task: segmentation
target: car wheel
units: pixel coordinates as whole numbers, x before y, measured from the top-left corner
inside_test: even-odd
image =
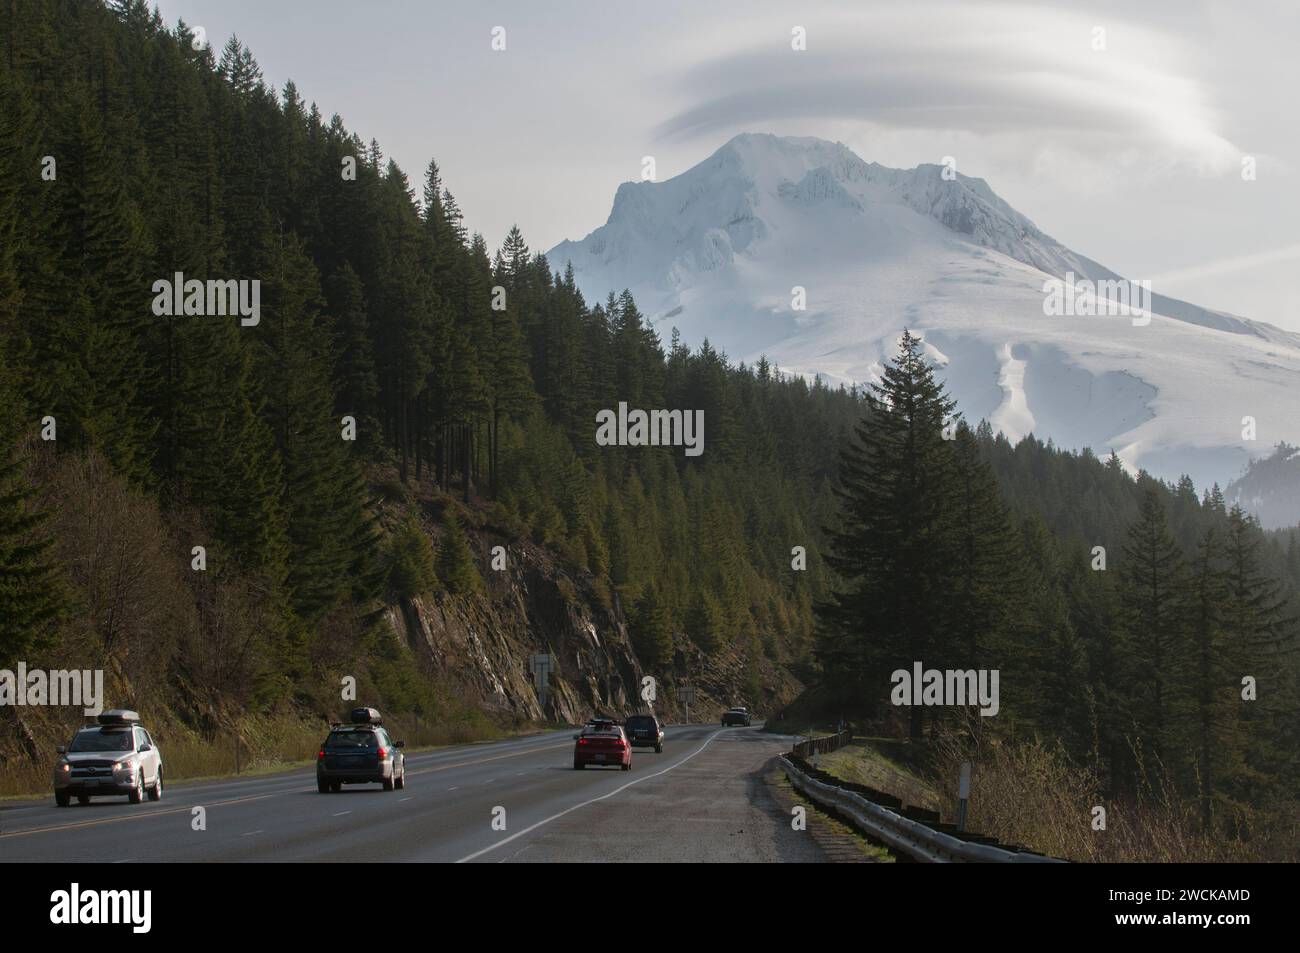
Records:
[[[333,793],[337,793],[341,790],[342,782],[331,782],[329,785],[329,790]]]
[[[584,769],[585,765],[586,764],[575,761],[573,765],[575,770],[580,770]]]
[[[70,804],[71,797],[69,793],[65,791],[55,791],[55,797],[56,805],[59,807],[68,807]]]
[[[631,766],[630,762],[621,765],[621,769],[624,771],[630,771]]]
[[[80,805],[84,806],[89,804],[91,800],[90,796],[86,795],[78,795],[78,801]]]
[[[395,774],[390,774],[389,777],[382,779],[382,786],[384,791],[393,791],[395,788]]]
[[[154,785],[148,792],[149,800],[156,802],[161,800],[163,795],[163,771],[161,766],[159,766]]]
[[[655,748],[656,753],[662,753],[663,751],[663,746],[661,745],[656,745]]]
[[[139,769],[135,781],[135,785],[128,795],[129,802],[133,804],[138,804],[143,801],[145,788],[144,781],[143,769]]]
[[[396,780],[395,785],[398,790],[404,790],[405,784],[405,776],[404,765],[403,768]]]
[[[322,794],[329,793],[331,789],[331,787],[327,781],[318,778],[318,792]]]

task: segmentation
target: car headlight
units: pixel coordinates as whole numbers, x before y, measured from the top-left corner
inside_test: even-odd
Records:
[[[69,762],[64,761],[59,763],[56,767],[57,771],[63,774],[67,774],[70,773],[71,766]]]
[[[134,773],[135,767],[134,762],[130,760],[116,762],[113,769],[115,773]]]

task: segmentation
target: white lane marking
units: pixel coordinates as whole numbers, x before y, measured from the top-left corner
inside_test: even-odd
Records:
[[[264,832],[262,829],[258,829],[241,834],[242,837],[245,837],[255,835]]]
[[[85,821],[73,822],[13,831],[0,831],[0,840],[17,837],[60,831],[190,812],[194,804],[181,807],[125,814]],[[186,797],[214,788],[260,787],[269,784],[279,788],[283,783],[298,784],[303,778],[287,773],[256,780],[235,780],[206,783],[186,784],[182,787]],[[242,795],[209,803],[208,807],[245,803],[288,794],[317,791],[315,786],[274,790],[267,793]],[[445,767],[451,768],[498,760],[499,756],[478,761],[457,763]],[[482,745],[486,748],[511,744],[509,741]],[[529,741],[551,740],[553,736],[541,735]],[[178,786],[169,786],[174,801]],[[5,810],[5,815],[17,810],[26,810],[30,808]],[[444,753],[449,754],[460,752],[426,752],[426,754]],[[547,746],[538,745],[536,750],[546,750]],[[44,805],[35,805],[30,809],[40,809]],[[452,786],[447,791],[457,790],[458,786]],[[425,770],[445,770],[440,767]],[[566,744],[552,747],[570,747]],[[698,724],[689,727],[703,727]]]
[[[610,792],[572,806],[551,816],[533,824],[487,847],[459,859],[455,863],[463,863],[473,860],[562,817],[591,804],[608,799],[637,784],[658,777],[671,771],[690,760],[704,750],[722,730],[714,731],[699,748],[669,767],[626,783]]]
[[[525,750],[515,751],[476,760],[456,762],[449,764],[423,768],[412,773],[416,775],[443,771],[458,767],[480,764],[504,759],[528,755],[553,748],[567,748],[571,747],[567,742],[555,745],[531,747]]]
[[[412,797],[408,796],[406,797],[400,798],[399,801],[400,802],[408,801],[412,799]]]
[[[175,782],[168,782],[169,800],[184,794],[187,798],[220,789],[279,787],[286,784],[295,785],[302,782],[302,771],[311,769],[310,764],[277,771],[263,778],[236,777]],[[543,742],[554,741],[562,732],[548,733],[516,739],[459,744],[432,751],[414,752],[410,757],[414,763],[420,764],[439,758],[459,757],[476,751],[499,750],[511,751],[516,748],[534,747],[545,750]],[[42,811],[48,808],[48,803],[38,803],[4,809],[2,813],[7,816],[26,811]],[[58,826],[5,833],[0,833],[0,837],[16,834],[63,830],[64,826]],[[254,795],[259,798],[280,794],[291,794],[308,789],[295,788]],[[168,811],[155,811],[123,816],[119,819],[147,817],[174,812]],[[471,761],[445,766],[456,767],[480,763],[498,758],[487,758],[480,761]],[[223,803],[234,803],[246,798],[240,796]],[[444,769],[436,767],[418,773]],[[519,750],[518,754],[526,754],[531,752]],[[105,820],[118,820],[116,816]]]
[[[432,750],[415,752],[408,756],[411,761],[423,763],[433,761],[439,758],[456,757],[476,751],[485,751],[489,750],[508,751],[533,747],[544,747],[546,743],[554,742],[560,739],[565,731],[555,731],[514,739],[506,739],[498,741],[474,742],[451,745]]]
[[[336,813],[332,816],[337,817],[347,815],[353,812],[349,811],[344,811]]]

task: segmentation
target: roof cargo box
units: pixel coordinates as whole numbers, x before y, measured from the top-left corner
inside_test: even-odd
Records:
[[[138,724],[140,720],[138,713],[132,710],[114,709],[100,713],[97,719],[100,724],[106,726],[121,726]]]
[[[382,717],[376,709],[368,707],[353,708],[350,714],[350,721],[354,724],[361,724],[382,725]]]

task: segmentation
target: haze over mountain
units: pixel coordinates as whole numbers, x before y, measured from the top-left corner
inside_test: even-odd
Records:
[[[1199,487],[1226,482],[1279,441],[1300,442],[1300,337],[1268,324],[1152,294],[1150,323],[1137,327],[1130,316],[1046,316],[1044,283],[1050,278],[1118,279],[1118,275],[1047,236],[976,177],[945,178],[937,164],[900,171],[864,161],[844,145],[819,139],[746,134],[734,138],[696,166],[664,182],[627,182],[619,187],[607,222],[579,241],[564,241],[546,253],[554,270],[572,263],[577,284],[590,303],[628,287],[665,339],[675,326],[689,345],[707,339],[735,360],[752,361],[765,354],[787,371],[847,383],[875,380],[904,326],[922,334],[966,420],[986,419],[1013,440],[1032,433],[1066,447],[1118,452],[1126,464],[1171,479],[1187,472]],[[1257,419],[1256,440],[1243,441],[1243,416]],[[806,310],[792,308],[793,287],[806,288]],[[1120,221],[1115,228],[1141,228],[1141,222]]]

